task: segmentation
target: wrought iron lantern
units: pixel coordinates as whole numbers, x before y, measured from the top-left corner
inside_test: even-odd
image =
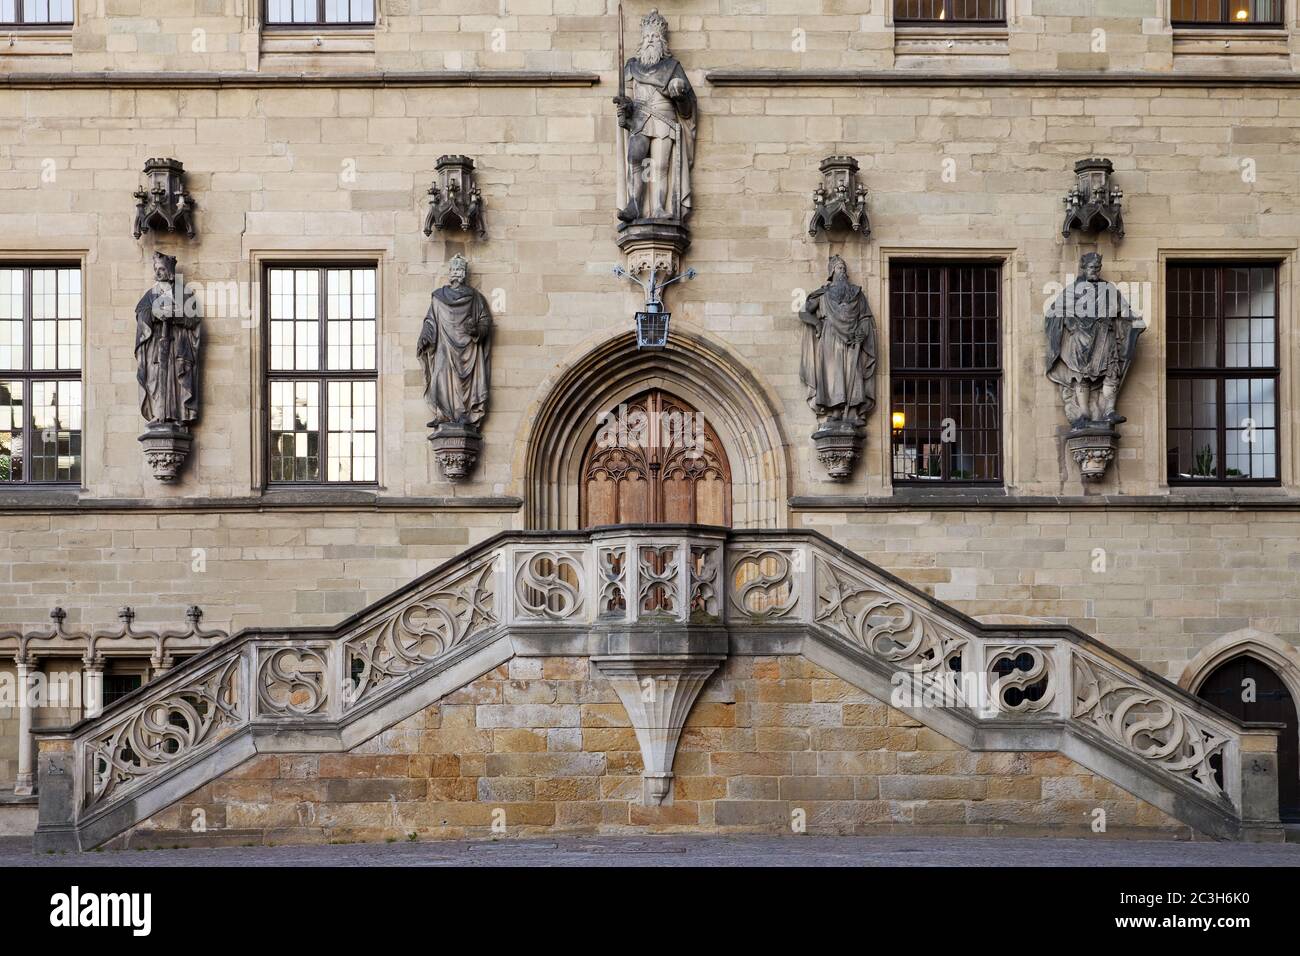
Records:
[[[645,281],[620,266],[615,266],[613,275],[628,279],[641,287],[646,292],[646,302],[644,310],[635,313],[635,324],[638,349],[659,350],[666,348],[668,338],[671,314],[663,308],[662,292],[667,286],[680,281],[693,279],[697,274],[693,268],[688,268],[685,272],[662,282],[657,282],[658,264],[652,260],[649,265],[649,277]]]
[[[194,202],[184,187],[184,165],[178,160],[166,158],[147,159],[144,170],[148,186],[135,191],[136,209],[133,235],[137,240],[145,233],[157,229],[173,232],[182,232],[190,239],[194,239],[196,234],[193,219]]]
[[[1063,200],[1065,208],[1065,218],[1062,230],[1063,238],[1069,239],[1071,230],[1077,228],[1085,232],[1109,231],[1121,240],[1124,236],[1124,226],[1122,210],[1123,191],[1112,183],[1113,165],[1110,160],[1101,158],[1088,158],[1075,163],[1076,184]]]

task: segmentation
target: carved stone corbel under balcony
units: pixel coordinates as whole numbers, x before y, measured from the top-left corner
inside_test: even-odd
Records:
[[[610,681],[623,704],[635,731],[643,760],[643,801],[647,806],[661,804],[671,791],[675,753],[685,721],[707,680],[725,659],[723,655],[664,655],[666,656],[592,657],[593,661],[600,673]]]

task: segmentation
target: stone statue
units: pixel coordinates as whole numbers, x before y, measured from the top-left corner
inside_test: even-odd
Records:
[[[1100,278],[1103,256],[1089,252],[1080,259],[1080,275],[1055,298],[1046,311],[1047,377],[1060,387],[1066,416],[1074,431],[1100,424],[1109,427],[1124,420],[1115,412],[1118,390],[1132,362],[1137,336],[1145,327],[1116,287]]]
[[[1046,375],[1060,389],[1065,415],[1071,427],[1066,445],[1086,481],[1099,480],[1114,457],[1119,437],[1115,427],[1126,420],[1116,412],[1118,392],[1133,362],[1138,338],[1146,327],[1114,284],[1101,279],[1102,255],[1089,253],[1080,258],[1079,276],[1050,303],[1044,316],[1047,345]]]
[[[840,256],[831,256],[828,266],[828,282],[808,296],[800,318],[804,325],[800,377],[808,392],[808,400],[821,425],[813,437],[819,456],[834,479],[847,478],[861,445],[859,430],[875,406],[875,378],[877,339],[873,316],[863,289],[849,280],[846,264]]]
[[[147,462],[154,468],[154,477],[163,482],[174,481],[188,456],[192,442],[191,427],[199,418],[199,394],[198,387],[200,336],[199,317],[189,306],[191,302],[183,294],[178,301],[176,293],[176,259],[156,251],[153,256],[154,284],[137,303],[135,347],[141,413],[149,427],[141,437]]]
[[[874,319],[863,289],[849,280],[845,261],[837,255],[829,259],[828,282],[808,296],[800,318],[805,323],[800,378],[808,390],[808,402],[821,421],[845,421],[857,426],[863,425],[875,404],[875,374],[877,343]]]
[[[177,302],[174,297],[176,258],[155,251],[153,258],[155,283],[138,302],[136,309],[137,326],[134,351],[137,361],[137,378],[140,388],[141,414],[149,424],[168,422],[187,425],[197,420],[199,411],[197,381],[200,340],[199,321],[197,315],[187,315],[184,301]]]
[[[697,105],[696,95],[679,61],[670,55],[667,40],[667,22],[655,9],[641,20],[642,40],[638,56],[627,59],[620,80],[620,93],[615,100],[621,136],[620,146],[625,168],[619,202],[626,202],[617,215],[624,223],[645,219],[668,220],[681,225],[689,216],[692,204],[691,172],[694,160]]]
[[[428,425],[434,429],[431,439],[445,474],[451,481],[461,479],[472,468],[481,447],[481,424],[486,415],[490,388],[490,340],[492,320],[488,303],[482,293],[467,284],[468,261],[458,254],[449,263],[449,283],[433,292],[430,306],[421,330],[416,350],[425,374],[425,396],[435,413]]]

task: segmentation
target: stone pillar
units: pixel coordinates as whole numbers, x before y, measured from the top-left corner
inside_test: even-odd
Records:
[[[1248,731],[1242,734],[1240,759],[1242,839],[1252,842],[1285,842],[1285,832],[1279,820],[1279,795],[1278,738],[1283,726],[1279,724],[1247,723]]]
[[[30,677],[35,662],[32,658],[21,656],[15,658],[17,674],[18,716],[18,765],[14,791],[15,795],[31,795],[34,791],[35,776],[34,772],[32,727],[33,721],[33,710],[31,698]]]
[[[150,664],[151,671],[146,682],[160,678],[170,670],[174,665],[174,660],[171,655],[165,654],[155,654],[151,655]]]
[[[82,718],[98,716],[103,707],[103,681],[104,659],[98,656],[83,658],[83,676]]]

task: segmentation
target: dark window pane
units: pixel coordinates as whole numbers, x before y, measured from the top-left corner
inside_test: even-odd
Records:
[[[894,18],[896,22],[971,23],[1005,23],[1004,0],[894,0]]]
[[[142,680],[141,675],[129,674],[105,674],[103,678],[103,698],[102,703],[105,708],[133,692],[141,686]]]
[[[894,480],[904,482],[1000,482],[1001,411],[1000,396],[1000,267],[992,264],[894,263],[890,272],[891,418]],[[985,371],[985,375],[970,375],[970,371]]]
[[[374,0],[266,0],[266,22],[271,25],[340,24],[372,24],[374,20]]]
[[[1169,323],[1167,402],[1167,469],[1170,482],[1205,482],[1276,481],[1279,476],[1277,417],[1277,271],[1275,266],[1198,264],[1170,266],[1167,277],[1167,312]],[[1226,372],[1230,369],[1262,370],[1262,374],[1246,376]]]
[[[23,449],[22,445],[25,416],[23,408],[24,381],[6,381],[0,383],[0,482],[18,482],[23,480]]]
[[[1282,25],[1282,0],[1173,0],[1171,11],[1171,21],[1177,25]]]
[[[0,23],[11,24],[21,23],[63,25],[71,24],[73,19],[73,0],[0,0]]]

